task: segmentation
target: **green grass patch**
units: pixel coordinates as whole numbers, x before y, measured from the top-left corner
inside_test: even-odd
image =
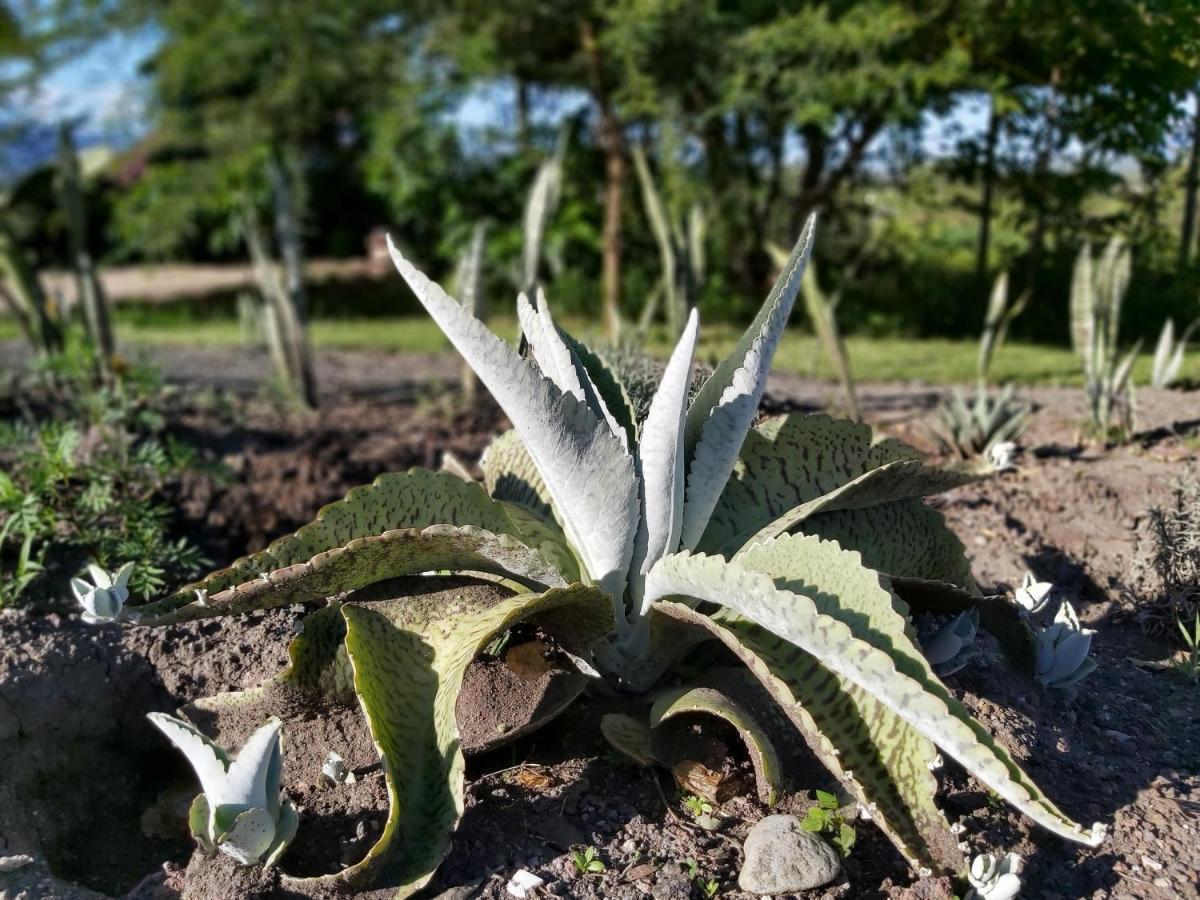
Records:
[[[855,336],[846,341],[855,378],[862,381],[919,381],[931,383],[970,383],[975,379],[977,348],[975,340]],[[450,345],[430,318],[421,316],[315,319],[311,324],[311,337],[315,348],[357,349],[417,353],[449,352]],[[118,341],[131,344],[225,346],[242,344],[243,338],[236,319],[228,315],[193,315],[174,307],[118,307],[115,317]],[[993,361],[992,381],[1032,385],[1080,385],[1079,363],[1068,347],[1008,342]],[[835,377],[814,336],[795,327],[786,334],[777,355],[775,369],[828,381]],[[720,323],[702,328],[698,358],[711,365],[730,351],[741,334],[735,326]],[[595,320],[569,316],[562,322],[568,330],[589,342],[600,339],[600,326]],[[514,341],[518,330],[515,317],[495,316],[488,322],[496,333]],[[1200,346],[1187,355],[1181,378],[1200,383]],[[662,329],[649,337],[649,352],[665,358],[672,348],[668,335]],[[1148,384],[1152,362],[1150,352],[1142,352],[1134,369],[1137,384]],[[13,320],[0,316],[0,340],[21,337]]]

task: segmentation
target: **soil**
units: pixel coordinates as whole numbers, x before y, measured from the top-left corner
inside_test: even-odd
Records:
[[[1037,832],[951,763],[942,768],[942,804],[972,851],[1017,851],[1025,857],[1025,896],[1044,898],[1167,898],[1200,896],[1200,735],[1195,686],[1174,673],[1147,670],[1131,660],[1164,659],[1173,648],[1137,628],[1137,612],[1155,599],[1155,579],[1144,569],[1147,509],[1167,500],[1174,478],[1200,475],[1200,392],[1139,391],[1140,435],[1119,449],[1083,448],[1072,439],[1083,412],[1078,390],[1038,389],[1022,392],[1036,404],[1016,471],[935,499],[971,554],[976,577],[985,589],[1010,589],[1028,570],[1063,587],[1090,629],[1099,669],[1073,689],[1050,692],[1009,668],[990,637],[981,638],[982,655],[947,682],[1068,815],[1110,824],[1110,839],[1094,851]],[[0,612],[0,855],[30,852],[40,864],[0,876],[0,897],[92,898],[71,885],[137,900],[176,900],[207,871],[170,812],[188,799],[184,766],[143,719],[148,710],[170,710],[222,691],[249,688],[279,670],[299,608],[231,620],[193,623],[156,631],[82,627],[72,615]],[[730,735],[707,734],[707,761],[744,780],[741,791],[713,807],[714,829],[699,826],[667,772],[628,765],[608,752],[597,727],[605,711],[639,712],[628,700],[587,693],[548,727],[469,760],[465,815],[427,896],[502,898],[507,880],[521,866],[546,879],[545,893],[562,897],[703,897],[697,878],[715,879],[721,896],[736,898],[741,839],[766,809],[757,799],[744,749]],[[235,397],[218,405],[193,397],[172,425],[231,472],[225,483],[197,475],[177,495],[181,528],[220,565],[307,521],[319,506],[383,471],[438,464],[447,448],[470,465],[504,421],[490,403],[464,412],[427,380],[412,383],[413,358],[345,354],[342,372],[329,371],[325,390],[343,402],[306,419],[287,417],[261,398]],[[290,740],[291,747],[312,746],[288,793],[315,818],[335,818],[350,809],[382,811],[378,762],[354,711],[329,709],[311,723],[321,733]],[[841,882],[804,896],[950,898],[947,879],[918,879],[871,823],[855,822],[857,837]],[[776,809],[804,815],[814,790],[834,787],[752,681],[730,679],[718,654],[706,671],[724,687],[740,683],[744,701],[763,716],[782,756],[786,791]],[[940,390],[921,385],[864,385],[859,393],[870,421],[890,433],[930,450],[921,426]],[[782,377],[772,382],[769,408],[819,409],[835,394],[831,386]],[[318,747],[335,746],[361,780],[352,791],[320,785],[313,769]],[[288,856],[289,872],[313,860],[329,861],[329,842],[303,828]],[[197,357],[175,375],[185,387],[222,369],[226,359]],[[335,851],[359,852],[372,827],[346,821]],[[605,870],[578,873],[570,851],[594,845]],[[480,684],[513,677],[510,668],[493,659],[471,671]],[[453,378],[453,360],[416,361],[434,378]],[[243,886],[241,896],[286,896],[269,880]]]

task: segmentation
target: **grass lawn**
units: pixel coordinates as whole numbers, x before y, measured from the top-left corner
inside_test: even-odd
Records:
[[[865,381],[921,381],[933,383],[964,383],[974,381],[977,350],[976,340],[850,337],[847,343],[855,378]],[[416,352],[448,351],[450,346],[429,317],[315,319],[310,329],[316,348],[361,349]],[[194,317],[173,312],[170,307],[117,309],[116,318],[117,340],[137,344],[170,344],[229,345],[242,341],[237,321],[231,317]],[[1069,348],[1009,342],[993,360],[993,381],[1023,384],[1080,384],[1079,364]],[[775,369],[823,379],[835,378],[814,337],[796,327],[786,334],[776,358]],[[711,364],[728,352],[740,334],[733,325],[721,324],[702,327],[698,358]],[[586,340],[599,337],[599,325],[585,320],[568,318],[562,323],[573,333]],[[1194,382],[1200,381],[1200,346],[1187,355],[1181,377]],[[517,328],[514,317],[494,317],[489,324],[498,334],[515,339]],[[1144,349],[1135,368],[1135,379],[1140,385],[1149,382],[1152,352]],[[658,332],[650,338],[649,350],[664,358],[671,349],[667,334]],[[20,336],[10,318],[0,318],[0,339]]]

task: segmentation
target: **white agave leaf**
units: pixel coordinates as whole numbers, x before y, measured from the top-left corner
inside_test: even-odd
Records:
[[[683,440],[688,391],[699,323],[697,310],[692,309],[682,334],[670,358],[643,424],[637,452],[640,466],[642,493],[642,515],[636,540],[632,568],[635,578],[645,573],[653,562],[677,548],[682,526],[685,466]]]
[[[218,839],[217,844],[220,850],[244,865],[254,865],[266,854],[275,841],[276,825],[275,818],[264,808],[251,808],[238,815],[229,831]]]
[[[1090,244],[1085,243],[1076,258],[1071,285],[1070,302],[1071,334],[1073,349],[1081,356],[1085,363],[1085,367],[1090,369],[1092,349],[1095,309],[1095,293],[1092,270],[1092,260]]]
[[[249,737],[228,768],[219,797],[209,794],[208,799],[213,806],[234,805],[267,810],[269,806],[278,804],[279,738],[282,725],[279,719],[272,717]],[[273,768],[275,773],[276,796],[272,804],[267,785]]]
[[[154,712],[148,714],[148,718],[185,756],[199,779],[202,792],[209,800],[210,808],[215,809],[222,790],[230,760],[225,751],[191,724],[167,714]]]
[[[112,587],[113,582],[108,572],[99,566],[92,564],[88,564],[87,569],[96,587],[106,589]]]
[[[548,314],[542,315],[545,309],[544,298],[539,289],[536,310],[524,293],[520,294],[517,301],[518,317],[522,331],[530,345],[534,359],[540,369],[563,393],[570,394],[580,401],[585,401],[584,392],[577,375],[569,349],[558,334]]]
[[[1114,391],[1121,392],[1129,381],[1132,371],[1133,366],[1141,347],[1140,339],[1126,356],[1114,373],[1112,382]]]
[[[819,660],[831,671],[864,688],[1015,807],[1055,834],[1094,847],[1104,839],[1104,827],[1098,823],[1086,831],[1050,804],[987,733],[931,675],[925,682],[902,670],[888,653],[857,637],[843,621],[820,613],[811,597],[776,586],[770,575],[753,571],[719,557],[683,552],[665,557],[653,566],[646,580],[646,596],[653,602],[683,597],[691,606],[708,601],[728,608]],[[856,552],[843,551],[845,565],[858,565],[860,557]]]
[[[525,209],[524,224],[523,271],[524,288],[536,284],[543,241],[547,224],[557,204],[559,184],[561,176],[561,147],[553,157],[541,162]]]
[[[763,393],[773,357],[800,289],[801,279],[811,253],[816,219],[814,215],[809,218],[793,251],[761,309],[732,354],[719,365],[696,395],[687,414],[685,439],[688,461],[681,544],[690,549],[699,541],[736,461],[738,453],[753,422]]]
[[[572,396],[564,393],[505,342],[492,333],[403,257],[388,237],[393,262],[421,303],[479,376],[520,435],[562,517],[564,530],[591,577],[616,598],[623,594],[639,512],[637,481],[631,456],[609,427]]]

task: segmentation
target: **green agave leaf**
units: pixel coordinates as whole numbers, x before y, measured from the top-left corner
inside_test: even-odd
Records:
[[[609,602],[599,589],[579,585],[505,599],[484,610],[456,605],[435,607],[401,600],[342,607],[347,626],[346,646],[353,666],[356,690],[385,767],[391,810],[381,838],[360,863],[321,881],[347,883],[354,887],[381,886],[396,887],[398,897],[409,896],[427,883],[449,847],[450,836],[463,810],[464,764],[454,712],[464,673],[472,658],[496,635],[520,621],[534,619],[568,642],[586,644],[599,640],[613,628]]]
[[[646,721],[622,713],[612,713],[601,716],[600,726],[602,734],[611,747],[616,751],[639,765],[652,766],[657,762],[652,751],[650,728]]]
[[[1103,838],[1104,828],[1098,824],[1087,832],[1050,803],[998,743],[938,681],[919,652],[909,654],[896,645],[886,650],[856,636],[844,621],[822,612],[812,596],[776,587],[770,576],[718,558],[681,553],[662,559],[648,574],[647,595],[659,599],[677,596],[722,605],[819,660],[833,672],[864,688],[1010,803],[1044,827],[1061,836],[1095,847]],[[863,566],[859,554],[838,549],[836,566],[814,567],[810,577],[815,597],[826,593],[821,579],[834,579],[833,584]],[[832,592],[824,602],[837,602],[837,594]],[[875,590],[884,591],[877,580]]]
[[[627,435],[628,446],[635,446],[637,438],[637,423],[632,404],[625,386],[613,367],[600,355],[566,332],[560,329],[560,335],[575,355],[577,359],[586,371],[598,395],[603,401],[609,412]]]
[[[865,424],[823,415],[788,414],[769,418],[747,434],[733,472],[716,505],[699,547],[706,552],[719,551],[735,543],[737,538],[750,535],[798,507],[826,496],[881,466],[900,461],[920,461],[916,451],[891,438],[875,442],[871,428]]]
[[[811,750],[866,808],[904,857],[919,868],[951,872],[960,871],[963,861],[953,835],[933,800],[938,786],[930,767],[937,755],[933,745],[896,717],[866,691],[831,672],[816,659],[738,615],[722,611],[719,622],[678,603],[657,603],[651,617],[689,624],[719,640],[738,657],[768,690],[804,737]]]
[[[674,716],[697,713],[719,717],[737,729],[750,755],[756,773],[756,784],[760,799],[769,805],[774,805],[778,798],[782,783],[780,762],[772,742],[755,719],[741,706],[721,692],[711,688],[681,687],[666,691],[657,697],[650,711],[649,722],[651,730]]]
[[[155,624],[232,614],[330,598],[384,579],[433,571],[490,573],[534,589],[563,585],[567,582],[541,552],[508,535],[498,535],[478,528],[437,525],[421,530],[399,529],[350,541],[346,546],[320,553],[305,562],[275,570],[211,596],[179,606],[171,606],[169,600],[140,608],[138,621],[142,624]]]
[[[774,520],[746,539],[736,538],[728,549],[732,550],[745,544],[753,544],[796,528],[806,519],[821,512],[868,509],[883,503],[915,499],[952,489],[980,479],[984,475],[961,469],[942,469],[930,467],[919,461],[900,460],[879,466],[830,492],[796,507]]]
[[[809,670],[807,677],[796,679],[793,693],[809,709],[817,725],[839,750],[841,767],[854,774],[866,804],[904,853],[933,869],[956,872],[963,865],[956,841],[934,800],[938,783],[930,770],[938,754],[933,742],[863,687],[813,660],[801,668]],[[771,576],[777,588],[810,597],[818,613],[843,622],[855,637],[892,656],[903,655],[914,669],[926,667],[906,605],[885,588],[878,574],[857,564],[856,557],[836,544],[809,536],[786,535],[749,547],[738,558],[739,566]],[[722,610],[713,618],[726,625],[770,664],[791,647],[744,617]],[[853,732],[845,730],[852,722],[869,736],[869,745],[854,747]]]
[[[488,493],[495,499],[512,503],[527,509],[543,520],[554,520],[553,502],[543,480],[518,433],[512,429],[495,437],[485,450],[480,460],[480,466],[484,474],[484,483]]]
[[[239,560],[199,581],[188,585],[163,600],[134,610],[144,618],[159,616],[195,602],[197,589],[207,592],[209,599],[229,588],[243,584],[275,570],[308,562],[320,553],[344,547],[352,541],[398,529],[424,529],[434,525],[473,526],[498,535],[509,535],[539,550],[564,567],[563,576],[571,581],[579,576],[560,530],[521,507],[492,499],[479,484],[462,480],[450,473],[414,468],[408,472],[382,475],[369,485],[352,489],[343,500],[325,506],[310,524],[271,543],[266,550]]]
[[[738,453],[757,413],[773,357],[800,288],[801,276],[811,253],[815,224],[814,216],[809,218],[787,264],[783,268],[758,314],[733,351],[714,371],[694,398],[687,415],[685,436],[688,470],[681,542],[684,547],[694,547],[701,538],[715,506],[738,457]]]
[[[864,509],[831,511],[812,516],[801,523],[800,531],[835,542],[845,549],[858,551],[866,567],[895,577],[914,578],[951,583],[978,595],[964,546],[946,524],[942,514],[918,499],[881,504]]]

